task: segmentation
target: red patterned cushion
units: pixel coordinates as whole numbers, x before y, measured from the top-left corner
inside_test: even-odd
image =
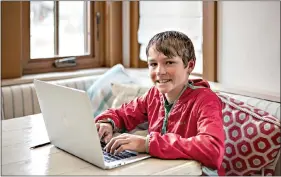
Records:
[[[226,175],[266,175],[273,175],[280,152],[280,124],[279,120],[268,113],[245,103],[218,92],[216,93],[223,102],[223,114],[225,134],[226,139],[225,142],[225,155],[223,161],[223,165],[225,169]]]

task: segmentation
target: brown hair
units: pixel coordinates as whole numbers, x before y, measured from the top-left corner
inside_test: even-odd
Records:
[[[176,31],[166,31],[157,34],[151,38],[148,44],[146,50],[146,54],[148,58],[148,52],[150,48],[154,45],[155,45],[155,49],[159,52],[163,53],[166,56],[170,58],[177,56],[181,57],[183,62],[186,68],[188,62],[193,59],[194,60],[196,60],[196,58],[193,44],[189,37],[183,33]]]

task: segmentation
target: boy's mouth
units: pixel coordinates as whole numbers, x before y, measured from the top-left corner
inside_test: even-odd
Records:
[[[156,83],[166,83],[172,80],[170,79],[163,79],[161,80],[156,80]]]

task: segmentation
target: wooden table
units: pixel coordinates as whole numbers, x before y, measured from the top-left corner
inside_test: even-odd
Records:
[[[109,170],[103,170],[91,164],[61,150],[50,144],[45,146],[33,149],[30,149],[30,146],[42,143],[49,141],[41,114],[34,115],[2,121],[2,175],[202,175],[201,166],[198,162],[190,160],[163,160],[155,158],[151,158],[123,166]]]

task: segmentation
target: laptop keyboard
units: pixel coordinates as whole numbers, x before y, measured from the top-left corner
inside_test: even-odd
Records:
[[[124,159],[129,158],[135,156],[137,156],[137,154],[128,152],[129,151],[124,151],[116,155],[114,155],[105,151],[104,149],[103,152],[104,158],[106,162],[111,162]],[[102,149],[104,148],[106,144],[103,142],[101,142]]]

